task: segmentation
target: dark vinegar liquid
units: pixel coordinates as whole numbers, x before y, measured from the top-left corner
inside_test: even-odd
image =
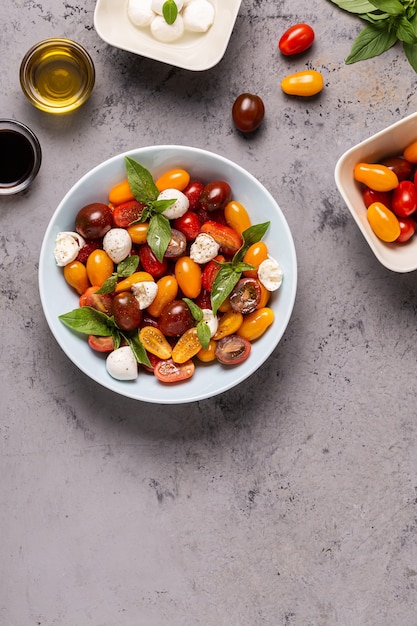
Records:
[[[13,130],[0,130],[0,185],[12,187],[25,180],[30,173],[35,163],[35,155],[34,150],[29,140],[19,133]]]

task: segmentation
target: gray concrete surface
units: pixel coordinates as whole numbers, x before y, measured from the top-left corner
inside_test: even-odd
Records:
[[[33,128],[41,142],[44,156],[41,171],[29,193],[0,201],[1,281],[0,563],[0,626],[416,626],[417,563],[416,274],[392,274],[376,261],[335,188],[334,167],[339,156],[353,144],[416,110],[416,77],[398,45],[380,57],[351,66],[343,64],[362,23],[325,0],[244,0],[225,57],[213,70],[195,74],[138,57],[106,45],[93,30],[94,0],[78,3],[12,0],[4,6],[0,47],[1,81],[0,116],[19,119]],[[233,159],[260,179],[280,203],[292,230],[299,261],[299,287],[293,316],[281,343],[266,364],[242,386],[212,399],[180,406],[156,406],[118,397],[86,378],[62,353],[45,322],[38,295],[37,272],[40,243],[51,215],[65,192],[91,167],[121,151],[156,143],[182,143],[210,149]],[[86,46],[96,64],[97,82],[93,97],[77,114],[58,118],[39,112],[23,99],[18,78],[20,59],[33,43],[49,36],[68,36]],[[256,91],[264,100],[267,114],[260,132],[248,140],[236,132],[231,122],[231,104],[242,91]],[[311,66],[322,71],[327,87],[313,100],[289,99],[279,89],[283,75]],[[276,41],[289,24],[308,21],[316,30],[315,46],[299,59],[280,57]]]

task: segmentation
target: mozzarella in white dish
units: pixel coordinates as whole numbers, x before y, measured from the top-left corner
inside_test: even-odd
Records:
[[[152,3],[152,0],[129,0],[128,5],[128,15],[133,24],[139,27],[145,27],[149,26],[156,15],[151,7]]]
[[[185,31],[186,30],[193,32],[206,32],[211,27],[214,22],[215,13],[213,5],[206,0],[195,0],[187,5],[184,10],[182,15],[183,17]]]
[[[105,235],[103,239],[103,248],[114,263],[118,264],[128,256],[131,250],[132,245],[132,241],[127,231],[123,228],[111,228]]]
[[[178,15],[174,23],[169,25],[165,20],[163,16],[157,15],[152,21],[150,26],[152,35],[161,42],[168,43],[174,42],[182,36],[184,32],[184,24],[181,15]]]
[[[84,245],[85,241],[82,236],[75,232],[64,231],[57,233],[54,250],[54,254],[57,265],[61,267],[73,262],[77,257],[80,250]]]
[[[110,353],[106,359],[106,368],[109,374],[114,378],[118,380],[135,380],[138,375],[138,365],[133,352],[130,346],[122,346]]]
[[[258,279],[264,286],[268,291],[274,291],[280,288],[283,280],[283,272],[277,260],[269,256],[260,265],[258,269]]]

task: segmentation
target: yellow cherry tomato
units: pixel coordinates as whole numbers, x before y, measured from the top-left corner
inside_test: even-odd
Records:
[[[216,346],[216,341],[212,339],[211,338],[209,344],[207,348],[201,348],[201,350],[196,355],[199,360],[207,363],[216,360],[215,350]]]
[[[268,304],[271,294],[271,293],[259,280],[259,283],[261,291],[261,296],[258,304],[256,308],[256,309],[260,309],[264,307]]]
[[[127,231],[131,239],[134,244],[142,244],[146,243],[147,239],[147,234],[149,223],[147,222],[137,223],[132,225],[127,228]]]
[[[220,318],[216,332],[213,337],[215,341],[219,340],[224,337],[231,335],[237,332],[241,325],[243,321],[243,315],[240,311],[236,311],[231,309]]]
[[[251,265],[255,267],[255,270],[246,270],[243,272],[244,276],[253,278],[257,278],[257,271],[261,263],[268,258],[268,249],[265,242],[261,241],[253,244],[249,247],[244,256],[243,262]]]
[[[201,269],[199,264],[198,264],[188,256],[183,256],[176,260],[174,272],[180,288],[185,296],[192,299],[197,297],[201,290]]]
[[[68,284],[76,290],[78,294],[82,295],[90,286],[90,282],[87,274],[87,270],[85,265],[79,261],[73,261],[65,266],[63,271],[64,277]]]
[[[217,311],[221,313],[225,313],[231,310],[232,308],[229,297],[228,299],[227,297],[219,307]]]
[[[388,167],[384,165],[362,162],[355,164],[354,171],[354,179],[357,181],[362,183],[374,191],[386,192],[394,189],[398,186],[399,182],[397,175]]]
[[[236,201],[232,200],[226,206],[224,210],[224,214],[227,224],[242,236],[242,232],[251,226],[251,221],[248,213],[245,207],[240,203]]]
[[[367,218],[372,229],[379,239],[386,242],[392,242],[396,240],[400,234],[401,231],[398,219],[395,214],[380,202],[374,202],[367,208]]]
[[[407,146],[403,153],[404,158],[409,162],[414,164],[417,163],[417,141],[413,142]]]
[[[146,309],[151,316],[156,318],[160,316],[164,307],[176,298],[178,291],[178,280],[173,276],[167,275],[160,278],[157,282],[158,291],[156,296],[152,303]]]
[[[166,172],[159,177],[155,182],[156,186],[160,192],[166,189],[176,189],[182,191],[186,188],[190,180],[190,176],[188,172],[182,169],[173,169]]]
[[[125,202],[135,199],[130,187],[128,180],[125,180],[120,183],[116,185],[110,190],[109,195],[109,201],[112,205],[116,206]]]
[[[180,364],[186,362],[198,353],[202,348],[201,342],[199,341],[196,327],[192,327],[186,331],[178,340],[172,350],[172,357],[173,361]]]
[[[143,271],[137,271],[132,274],[128,277],[122,280],[117,284],[115,290],[115,294],[124,291],[129,291],[134,283],[147,282],[149,281],[154,282],[154,277],[147,272]]]
[[[161,359],[165,360],[171,357],[172,351],[171,346],[163,334],[158,328],[151,326],[145,326],[139,330],[139,338],[145,350]]]
[[[324,85],[324,81],[321,73],[315,70],[304,70],[285,77],[281,83],[281,87],[284,92],[289,95],[304,96],[310,96],[315,95],[323,89]]]
[[[243,322],[237,332],[238,335],[250,341],[252,341],[260,337],[272,323],[274,320],[274,312],[268,307],[264,307],[244,316]]]
[[[86,266],[87,274],[91,284],[100,286],[114,273],[114,263],[105,251],[101,249],[96,249],[91,252],[87,259]]]

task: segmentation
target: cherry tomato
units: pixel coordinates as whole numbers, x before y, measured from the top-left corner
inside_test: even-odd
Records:
[[[159,329],[152,326],[145,326],[139,330],[139,338],[144,348],[149,352],[162,359],[166,359],[170,358],[172,351],[171,347],[163,333]]]
[[[215,350],[216,359],[223,364],[230,365],[238,364],[247,359],[251,351],[251,343],[246,339],[235,334],[234,335],[230,335],[223,338],[218,341]]]
[[[317,94],[324,88],[324,82],[321,73],[315,70],[304,70],[285,77],[281,83],[281,87],[284,92],[289,95],[302,96],[312,96]]]
[[[87,290],[90,285],[90,283],[85,265],[80,262],[76,260],[64,266],[63,274],[66,282],[77,291],[77,293],[81,295]]]
[[[155,366],[154,371],[155,376],[162,382],[168,383],[177,382],[188,379],[194,374],[195,366],[191,360],[181,364],[174,363],[173,359],[168,359],[166,360],[162,360]]]
[[[100,287],[98,286],[91,286],[80,296],[79,301],[79,307],[88,306],[104,313],[110,316],[112,311],[112,296],[109,294],[102,294],[96,293]]]
[[[210,309],[212,308],[211,301],[211,293],[205,289],[203,287],[200,293],[194,301],[197,306],[202,309]]]
[[[182,300],[175,300],[164,306],[158,320],[158,327],[166,337],[173,337],[181,335],[194,325],[194,321],[188,305]]]
[[[87,260],[86,267],[88,276],[91,284],[100,286],[114,273],[114,263],[105,251],[101,249],[97,249],[90,254]]]
[[[113,221],[115,226],[122,228],[126,228],[141,217],[144,207],[144,205],[135,200],[132,200],[116,206],[113,211]]]
[[[354,176],[355,180],[362,183],[373,190],[385,192],[395,189],[399,183],[397,175],[390,169],[386,166],[379,164],[360,162],[355,165],[354,170]]]
[[[109,195],[109,201],[112,205],[116,206],[123,203],[131,200],[135,200],[134,194],[131,190],[128,180],[125,180],[120,183],[116,185],[110,190]]]
[[[140,262],[144,270],[150,274],[155,278],[162,277],[166,273],[168,265],[166,260],[164,257],[161,262],[157,258],[148,244],[145,244],[140,247],[139,254]]]
[[[176,189],[182,191],[187,187],[190,181],[190,176],[188,172],[182,169],[173,169],[166,172],[159,177],[155,182],[156,186],[160,192],[167,189]]]
[[[260,337],[274,321],[274,312],[268,307],[263,307],[245,316],[241,325],[237,332],[239,336],[246,338],[249,341],[253,341]]]
[[[308,49],[313,43],[315,36],[313,28],[307,24],[303,23],[299,23],[292,26],[284,32],[279,41],[278,46],[281,53],[286,56],[298,54]]]
[[[224,181],[214,181],[207,184],[203,189],[200,196],[200,203],[202,208],[208,211],[213,211],[219,209],[224,209],[227,203],[231,201],[232,194],[230,185]]]
[[[393,156],[395,157],[389,157],[381,161],[381,164],[386,166],[390,169],[396,174],[399,181],[405,180],[411,178],[413,172],[413,168],[412,164],[403,158]]]
[[[101,352],[111,352],[115,349],[113,337],[109,336],[101,337],[103,336],[88,335],[88,343],[91,348],[96,351]]]
[[[169,243],[166,249],[164,256],[168,258],[177,258],[181,256],[185,253],[187,244],[186,238],[184,234],[180,231],[174,228],[171,228],[171,238]]]
[[[215,351],[216,345],[216,341],[212,339],[211,339],[207,348],[201,348],[201,350],[196,355],[199,360],[207,363],[216,360]]]
[[[141,222],[128,226],[127,231],[128,232],[133,244],[145,244],[147,240],[147,234],[149,223],[147,222]]]
[[[257,269],[253,270],[244,270],[243,274],[248,277],[257,278],[258,269],[261,263],[268,258],[268,250],[267,246],[264,242],[260,241],[253,244],[249,247],[244,256],[243,262],[253,266]]]
[[[414,141],[406,147],[404,151],[403,150],[403,155],[406,160],[413,164],[417,164],[417,141]]]
[[[263,120],[265,112],[264,104],[261,98],[257,95],[249,93],[242,93],[236,99],[232,107],[232,115],[233,121],[237,129],[246,133],[255,131],[259,127]]]
[[[202,273],[202,288],[211,293],[214,280],[221,266],[220,267],[219,263],[225,263],[225,257],[221,255],[217,255],[215,258],[208,262],[204,269]]]
[[[180,217],[173,220],[172,225],[173,227],[183,233],[188,241],[192,241],[196,238],[200,231],[200,221],[198,216],[193,210],[188,210],[185,214]]]
[[[220,318],[216,332],[213,337],[214,340],[219,340],[227,336],[235,334],[240,327],[243,321],[243,316],[241,312],[230,309]]]
[[[230,294],[229,299],[233,310],[246,314],[253,312],[258,306],[261,296],[261,290],[259,281],[255,278],[245,277],[239,280]]]
[[[220,247],[220,251],[226,254],[234,254],[242,246],[242,236],[230,227],[213,221],[207,221],[201,227],[201,232],[204,233],[210,234]]]
[[[235,231],[242,236],[243,231],[251,226],[251,221],[248,213],[245,207],[240,203],[233,200],[227,204],[224,210],[224,213],[227,224],[229,226]]]
[[[148,313],[153,317],[158,318],[161,314],[165,306],[170,303],[176,298],[178,291],[178,283],[175,277],[170,275],[167,275],[160,278],[157,282],[158,291],[156,296],[152,303],[147,308]]]
[[[147,272],[143,271],[137,271],[132,274],[128,277],[122,280],[117,284],[115,289],[115,293],[117,293],[130,290],[133,284],[143,282],[153,281],[154,279],[152,275]]]
[[[400,228],[400,234],[396,240],[398,243],[403,243],[407,241],[412,238],[415,233],[416,229],[416,223],[414,219],[410,217],[401,217],[398,219]]]
[[[183,191],[184,195],[188,198],[189,202],[189,210],[193,211],[197,209],[199,205],[201,193],[203,191],[204,187],[203,183],[199,181],[191,181]]]
[[[178,284],[184,295],[191,299],[197,297],[201,290],[201,266],[188,256],[182,256],[175,262],[175,276],[178,282]]]
[[[382,192],[376,191],[367,187],[363,191],[363,197],[365,205],[368,208],[371,203],[376,202],[380,202],[386,206],[387,208],[391,209],[391,205],[392,193],[390,192]]]
[[[112,211],[108,205],[101,203],[91,203],[81,208],[78,212],[75,219],[75,229],[84,239],[96,239],[104,236],[109,229],[113,226],[113,220]]]
[[[401,233],[401,231],[398,219],[395,214],[382,204],[378,202],[375,202],[369,206],[367,210],[367,217],[371,227],[374,232],[382,241],[389,242],[395,241]]]
[[[267,289],[266,289],[262,283],[260,283],[261,294],[259,302],[256,308],[258,310],[266,306],[268,303],[271,296],[271,292]]]
[[[139,306],[139,304],[136,298],[129,290],[125,292],[121,292],[115,295],[112,302],[112,311],[116,325],[122,330],[127,331],[133,330],[139,327],[142,317],[142,312]]]
[[[96,240],[86,240],[85,243],[80,250],[76,259],[85,265],[87,261],[88,257],[92,251],[98,249],[102,247],[102,243],[101,240]]]
[[[392,199],[392,211],[399,217],[407,217],[414,213],[417,209],[417,189],[414,184],[414,183],[408,180],[401,180],[398,186],[393,192]]]
[[[196,355],[202,348],[201,342],[199,341],[196,327],[192,327],[185,332],[178,340],[172,350],[172,358],[175,363],[184,363]]]

